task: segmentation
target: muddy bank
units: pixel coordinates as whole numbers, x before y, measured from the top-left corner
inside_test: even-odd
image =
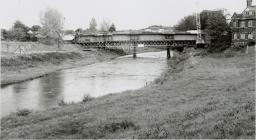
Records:
[[[64,69],[77,67],[95,63],[112,59],[125,54],[120,51],[116,52],[109,50],[94,50],[92,51],[86,51],[64,52],[55,52],[35,53],[23,55],[14,56],[10,57],[1,57],[1,86],[14,83],[32,79],[43,76],[46,74],[56,71]]]

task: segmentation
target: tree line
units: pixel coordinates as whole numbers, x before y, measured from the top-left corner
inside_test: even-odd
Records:
[[[112,32],[116,31],[116,27],[115,24],[110,22],[110,21],[104,19],[100,24],[100,26],[101,27],[97,28],[98,25],[97,22],[95,18],[92,18],[89,23],[89,27],[86,29],[79,28],[75,30],[76,35],[77,34],[82,33],[87,34],[101,32]]]
[[[116,31],[115,25],[109,21],[103,20],[100,24],[98,29],[96,18],[92,18],[89,23],[89,27],[86,29],[79,28],[74,31],[72,30],[63,30],[64,23],[65,19],[61,13],[55,9],[51,9],[49,8],[41,15],[40,19],[41,25],[34,25],[31,27],[27,26],[20,21],[16,21],[10,30],[1,29],[1,34],[3,39],[9,40],[26,41],[37,41],[38,38],[42,38],[47,40],[48,42],[51,41],[55,42],[59,40],[63,34],[87,34],[101,32],[112,32]],[[205,10],[200,13],[201,28],[206,35],[206,39],[209,43],[209,47],[213,50],[216,49],[221,51],[231,45],[231,29],[229,25],[227,15],[225,15],[223,10]],[[181,31],[196,30],[196,18],[194,14],[184,17],[175,27],[175,31]]]
[[[1,39],[5,40],[18,41],[38,41],[38,38],[42,38],[49,41],[49,40],[53,42],[60,39],[63,35],[67,34],[84,33],[88,33],[107,32],[112,32],[116,31],[116,28],[114,24],[109,21],[105,20],[102,21],[98,30],[97,25],[97,23],[95,19],[96,18],[92,18],[87,29],[83,30],[82,28],[79,28],[74,31],[75,30],[63,30],[65,19],[63,15],[57,10],[52,8],[48,8],[40,17],[40,21],[41,25],[34,25],[30,27],[18,20],[14,22],[13,26],[9,30],[5,29],[1,29]]]

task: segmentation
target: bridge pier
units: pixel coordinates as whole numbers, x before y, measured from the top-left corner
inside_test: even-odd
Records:
[[[133,58],[136,58],[137,57],[136,52],[136,46],[134,42],[133,45]]]
[[[170,59],[171,58],[170,53],[170,48],[171,47],[167,46],[167,59]]]

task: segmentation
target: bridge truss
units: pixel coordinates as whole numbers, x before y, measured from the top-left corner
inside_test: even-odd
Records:
[[[143,44],[145,48],[146,47],[168,47],[173,48],[182,47],[195,47],[196,45],[196,40],[142,40],[136,40],[138,41],[128,40],[130,41],[126,40],[128,41],[113,41],[95,42],[76,42],[76,44],[79,44],[86,47],[93,47],[97,48],[108,47],[119,47],[123,45],[137,46],[139,44]]]

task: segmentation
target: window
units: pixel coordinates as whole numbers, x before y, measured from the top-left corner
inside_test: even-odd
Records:
[[[234,40],[238,39],[236,32],[233,37]]]
[[[240,34],[240,39],[245,39],[245,34]]]
[[[234,20],[233,25],[233,27],[236,27],[237,24]]]
[[[241,21],[240,23],[240,27],[245,27],[245,21]]]
[[[253,39],[253,34],[251,33],[248,34],[248,39]]]
[[[253,27],[253,20],[249,20],[248,23],[248,27]]]

